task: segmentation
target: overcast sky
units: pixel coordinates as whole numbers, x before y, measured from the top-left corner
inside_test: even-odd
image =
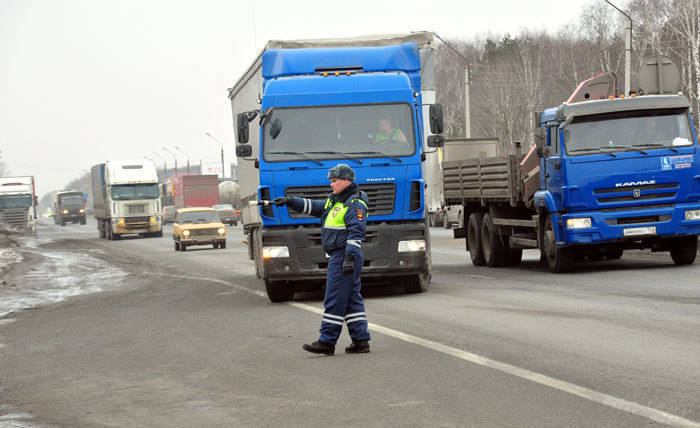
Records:
[[[230,108],[226,93],[269,39],[325,38],[430,30],[446,38],[469,39],[487,34],[517,33],[522,29],[545,29],[552,32],[573,23],[584,6],[594,0],[415,1],[411,0],[369,1],[211,0],[191,1],[171,0],[0,0],[0,155],[11,175],[35,175],[39,195],[60,188],[89,170],[92,165],[110,159],[153,158],[162,167],[164,157],[171,169],[174,157],[161,149],[165,147],[177,154],[179,167],[186,164],[186,157],[173,147],[177,146],[194,162],[219,159],[221,145],[204,134],[209,133],[225,144],[226,155],[232,157],[234,138]]]

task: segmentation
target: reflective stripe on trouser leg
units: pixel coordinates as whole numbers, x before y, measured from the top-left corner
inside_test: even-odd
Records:
[[[360,274],[363,260],[355,259],[355,271],[352,276],[342,274],[343,251],[335,251],[330,256],[324,303],[324,313],[320,331],[320,342],[335,344],[342,330],[342,322],[347,314],[364,312],[364,307],[360,294]],[[369,337],[367,330],[367,324],[366,320],[357,320],[347,325],[354,340],[368,340],[361,337]]]

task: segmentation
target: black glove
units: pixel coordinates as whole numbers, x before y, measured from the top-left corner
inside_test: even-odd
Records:
[[[342,268],[343,274],[348,275],[352,274],[354,271],[354,261],[352,257],[346,256],[342,264]]]
[[[277,206],[286,205],[288,201],[288,198],[286,197],[278,197],[271,201],[271,203]]]

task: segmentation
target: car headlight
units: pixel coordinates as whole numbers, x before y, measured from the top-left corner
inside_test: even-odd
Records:
[[[183,236],[188,237],[190,235],[190,231],[188,230],[184,230],[183,232]]]
[[[399,241],[398,246],[398,252],[411,252],[426,251],[426,245],[425,240],[409,240],[407,241]]]
[[[685,213],[685,220],[700,220],[700,209],[696,210],[686,210]]]
[[[289,250],[287,246],[275,246],[273,247],[263,247],[262,252],[264,259],[277,258],[289,258]]]
[[[65,209],[61,212],[64,214],[68,214],[69,211],[66,209]]]
[[[219,228],[218,230],[218,234],[223,235],[225,235],[226,231],[225,228]]]
[[[571,218],[567,219],[567,229],[573,229],[590,228],[592,225],[592,220],[589,216],[584,218]]]

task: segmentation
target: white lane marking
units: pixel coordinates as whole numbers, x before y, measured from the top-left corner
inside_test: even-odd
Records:
[[[521,378],[613,408],[671,426],[700,428],[700,423],[666,412],[634,402],[619,398],[545,375],[505,363],[497,361],[472,353],[376,324],[368,323],[369,329],[403,341],[417,345],[479,365]],[[230,286],[236,289],[265,298],[267,297],[265,293],[215,278],[201,278],[167,274],[149,273],[150,274],[186,279],[210,281]],[[302,303],[294,302],[285,302],[289,306],[322,315],[323,309]]]
[[[469,274],[466,276],[479,279],[493,280],[497,279],[494,277],[485,276],[473,274]]]

